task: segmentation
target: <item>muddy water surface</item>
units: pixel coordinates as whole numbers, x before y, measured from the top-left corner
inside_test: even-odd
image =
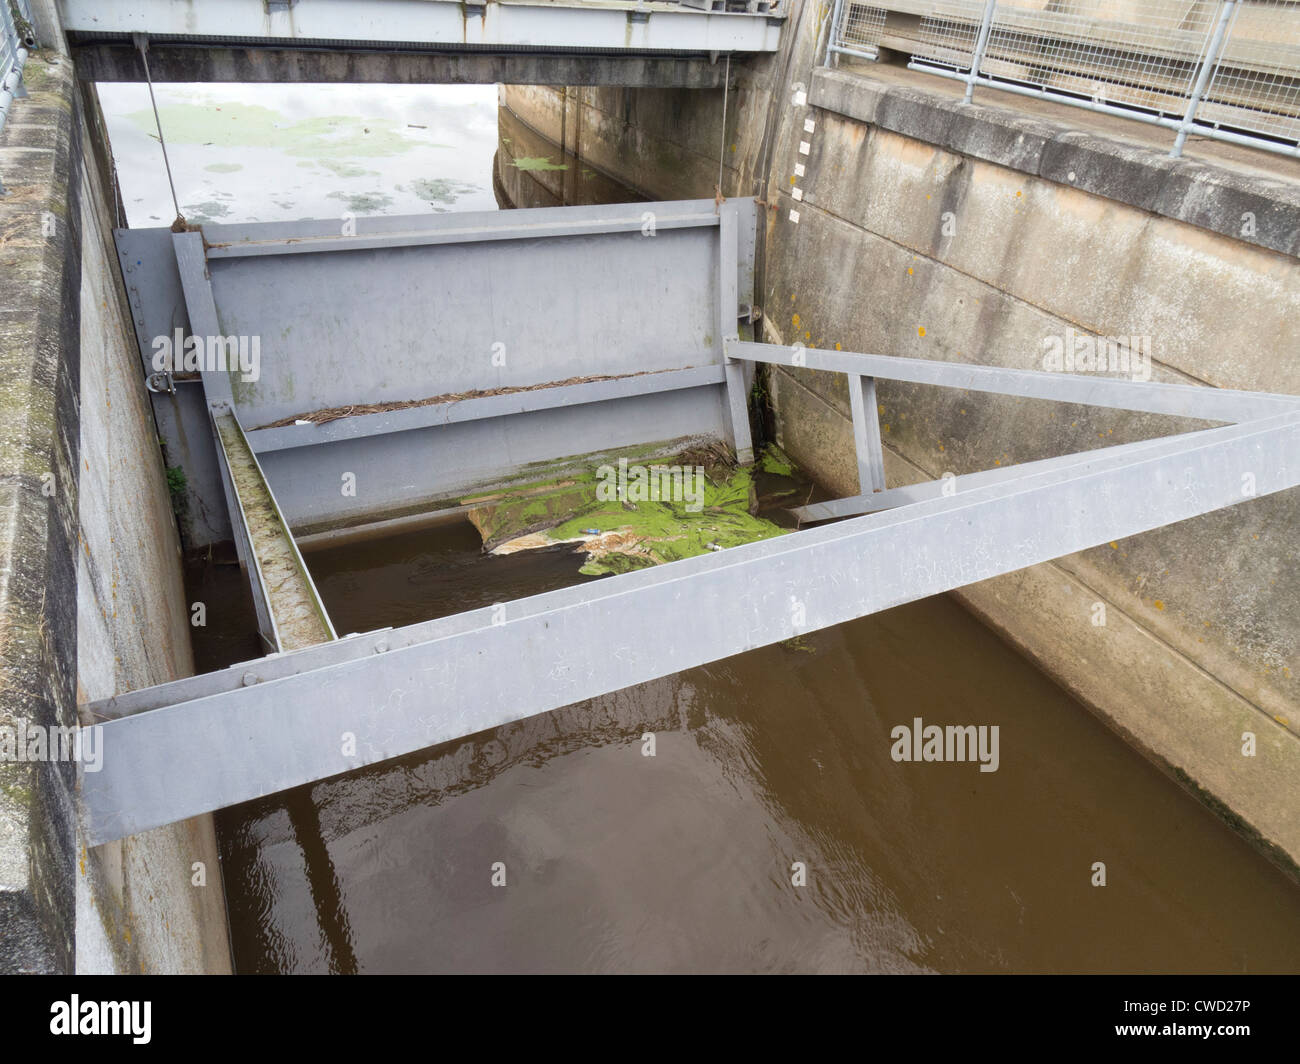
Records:
[[[498,972],[783,971],[1294,971],[1300,968],[1300,890],[949,599],[936,598],[660,680],[222,814],[220,822],[238,968],[243,971]],[[408,623],[579,582],[579,557],[564,553],[482,557],[472,528],[455,525],[311,552],[307,559],[339,632]],[[985,774],[974,764],[910,764],[891,761],[891,728],[919,716],[927,722],[1000,726],[1000,767]],[[1096,861],[1106,864],[1107,886],[1091,886]],[[807,869],[806,886],[791,884],[796,861]],[[644,756],[646,734],[654,735],[655,757]]]

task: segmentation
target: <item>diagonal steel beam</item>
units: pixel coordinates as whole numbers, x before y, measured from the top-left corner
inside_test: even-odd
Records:
[[[1134,381],[1096,376],[1013,369],[983,365],[755,343],[736,341],[725,344],[725,354],[734,358],[908,382],[1121,409],[1228,422],[1242,422],[1300,409],[1300,397],[1147,381]]]
[[[372,643],[377,653],[139,713],[104,724],[102,769],[79,774],[87,840],[93,845],[390,758],[964,585],[1300,484],[1300,410],[1251,423],[1207,430],[1154,453],[1107,455],[1086,468],[1055,468],[969,491],[512,603],[487,622],[482,610],[445,624],[444,635],[401,648]]]
[[[229,371],[204,363],[201,375],[223,488],[238,552],[246,570],[261,636],[273,652],[304,647],[337,638],[303,558],[235,412]],[[206,339],[222,335],[206,262],[202,233],[189,231],[174,234],[172,239],[192,333],[206,348]]]

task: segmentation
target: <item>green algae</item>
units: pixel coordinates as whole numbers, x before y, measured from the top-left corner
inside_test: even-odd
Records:
[[[412,181],[411,190],[417,197],[431,204],[453,203],[460,197],[477,191],[477,187],[471,184],[444,178],[419,178]]]
[[[793,476],[795,467],[788,457],[773,444],[769,444],[764,449],[759,460],[759,465],[763,473],[789,477]]]
[[[209,200],[197,204],[185,203],[184,208],[184,213],[187,220],[195,224],[200,224],[228,216],[231,212],[227,205],[217,200]]]
[[[644,469],[681,470],[693,479],[696,467],[702,471],[685,492],[668,492],[664,499],[644,498],[634,489],[611,493],[609,472],[618,468],[607,462],[591,471],[555,480],[535,482],[466,502],[473,504],[470,516],[483,538],[485,549],[492,550],[525,536],[536,536],[530,549],[580,541],[589,556],[580,571],[589,575],[615,574],[679,560],[783,534],[788,531],[754,514],[754,489],[752,469],[718,464],[706,470],[687,455],[647,462]]]
[[[315,164],[333,173],[340,178],[352,178],[366,176],[377,176],[379,171],[369,170],[344,160],[323,159],[316,160]]]
[[[381,192],[361,193],[336,191],[328,193],[327,197],[342,200],[350,212],[357,213],[370,213],[380,211],[391,205],[393,201],[391,197]]]
[[[516,168],[523,171],[556,171],[567,170],[567,164],[560,164],[554,163],[547,157],[541,156],[537,157],[523,157],[513,160],[511,164]]]
[[[259,105],[227,102],[220,105],[184,102],[159,106],[159,120],[168,143],[198,144],[220,148],[270,148],[315,161],[306,165],[325,165],[327,161],[385,157],[402,154],[418,147],[449,147],[445,145],[432,145],[407,137],[402,123],[386,118],[365,118],[353,115],[320,116],[294,120],[285,118],[279,111]],[[153,112],[144,108],[125,117],[149,134],[155,130]]]
[[[290,533],[285,526],[247,440],[233,415],[227,412],[213,417],[229,473],[245,519],[247,532],[267,596],[267,603],[274,617],[282,650],[297,649],[333,640],[326,616]]]

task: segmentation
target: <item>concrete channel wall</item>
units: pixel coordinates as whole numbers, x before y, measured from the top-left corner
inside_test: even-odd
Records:
[[[0,201],[0,390],[3,397],[0,546],[0,722],[14,729],[76,724],[80,704],[191,674],[193,668],[177,531],[112,239],[114,184],[93,89],[79,87],[61,42],[48,33],[25,67],[29,97],[16,101],[0,141],[0,174],[9,194]],[[230,969],[224,898],[212,817],[203,817],[88,851],[77,838],[73,765],[66,760],[3,764],[0,789],[0,969],[15,971],[111,971],[224,972]]]
[[[723,120],[723,93],[509,86],[502,101],[517,117],[579,157],[651,197],[708,195],[722,170],[725,195],[758,195],[768,208],[757,282],[769,342],[1039,369],[1052,337],[1139,337],[1151,354],[1151,379],[1300,395],[1300,166],[1260,152],[1191,140],[1184,160],[1167,157],[1172,135],[1119,119],[979,89],[974,105],[961,106],[959,85],[884,64],[820,67],[830,5],[806,1],[793,8],[782,55],[738,68]],[[958,598],[1293,874],[1300,859],[1300,632],[1299,499],[1292,491],[965,588]],[[1201,427],[1175,419],[879,382],[890,487]],[[766,377],[778,443],[837,494],[858,492],[845,378],[791,367],[777,367]],[[1255,735],[1256,756],[1241,753],[1247,732]]]

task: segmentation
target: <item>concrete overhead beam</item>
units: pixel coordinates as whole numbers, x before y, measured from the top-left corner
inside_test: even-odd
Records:
[[[652,56],[570,55],[551,53],[483,53],[371,51],[353,49],[309,50],[295,48],[154,43],[149,48],[150,73],[154,82],[463,84],[614,85],[641,88],[721,89],[726,66],[702,57]],[[145,77],[140,55],[128,42],[95,42],[79,44],[72,49],[79,79],[106,82],[143,82]]]
[[[59,0],[60,15],[83,78],[115,81],[144,79],[143,67],[134,53],[137,34],[148,38],[152,79],[166,81],[450,82],[560,84],[615,84],[643,87],[717,87],[724,75],[715,62],[718,56],[776,52],[784,19],[764,12],[719,12],[684,7],[675,3],[559,2],[465,3],[454,0],[306,0],[269,9],[263,0],[225,0],[220,4],[177,4],[167,0]]]

